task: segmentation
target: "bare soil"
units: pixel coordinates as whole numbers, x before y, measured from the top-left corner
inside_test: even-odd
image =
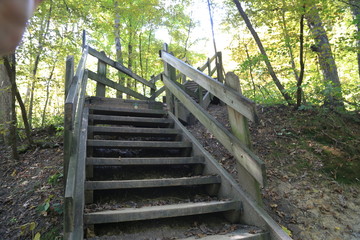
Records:
[[[0,182],[1,186],[0,191],[0,239],[8,240],[36,239],[36,237],[47,240],[61,239],[62,223],[63,188],[62,169],[63,150],[60,143],[61,139],[46,131],[34,132],[34,137],[38,144],[32,149],[30,149],[20,155],[20,160],[17,161],[10,158],[10,151],[2,145],[0,148]]]
[[[265,207],[268,212],[294,239],[309,240],[351,240],[360,239],[360,119],[359,114],[345,115],[322,110],[296,111],[284,106],[268,107],[258,106],[258,112],[261,124],[251,124],[251,135],[254,152],[265,162],[267,171],[267,185],[262,191]],[[229,172],[236,178],[236,161],[218,141],[199,122],[197,124],[188,128],[224,167]],[[209,111],[214,117],[229,129],[226,107],[218,105],[211,105]]]
[[[299,112],[283,106],[269,107],[258,107],[260,124],[251,126],[251,134],[255,153],[266,163],[268,186],[262,190],[265,207],[269,213],[294,239],[309,240],[323,239],[330,240],[351,240],[360,239],[360,166],[360,114],[344,115],[314,110]],[[52,132],[44,131],[33,133],[38,146],[22,153],[19,161],[15,161],[9,157],[10,151],[1,144],[0,149],[0,239],[33,239],[37,236],[47,240],[62,239],[62,198],[63,194],[62,161],[63,157],[62,140]],[[200,123],[188,127],[192,132],[225,168],[236,178],[235,160],[208,131],[202,128]],[[225,106],[213,105],[209,109],[212,115],[229,128]],[[194,226],[193,231],[200,231],[201,235],[201,226]]]

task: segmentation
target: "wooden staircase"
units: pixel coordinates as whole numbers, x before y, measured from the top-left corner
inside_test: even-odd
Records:
[[[230,132],[206,111],[211,93],[228,106],[230,125],[236,130],[247,130],[246,120],[257,121],[254,103],[240,94],[234,87],[223,83],[210,77],[216,72],[222,77],[221,56],[217,54],[202,67],[196,69],[178,59],[169,53],[167,47],[159,53],[164,63],[164,72],[154,77],[149,81],[139,76],[118,62],[114,61],[101,52],[89,47],[84,41],[82,55],[76,70],[74,72],[74,58],[69,56],[66,63],[65,93],[64,160],[65,193],[64,200],[64,240],[97,239],[156,239],[217,240],[260,239],[289,240],[290,238],[272,218],[264,211],[258,198],[261,186],[266,184],[265,164],[250,150],[237,131]],[[187,130],[180,121],[188,123],[190,115],[202,123],[237,160],[238,182],[217,162]],[[131,78],[143,86],[143,93],[139,93],[108,78],[107,67],[111,67]],[[111,88],[136,100],[126,100],[119,98],[107,98],[106,88]],[[98,69],[96,73],[86,68],[88,54],[98,59]],[[88,79],[96,81],[96,90],[87,89]],[[184,79],[188,78],[193,80],[184,85],[178,82],[177,75]],[[165,90],[166,104],[154,100],[161,98]],[[215,59],[220,59],[213,70],[209,64]],[[156,81],[161,79],[164,86],[157,89]],[[86,97],[89,92],[97,97]],[[201,73],[208,68],[208,75]]]
[[[140,221],[149,221],[153,219],[174,218],[189,216],[222,213],[229,222],[238,222],[242,211],[242,202],[229,196],[219,196],[223,183],[221,173],[207,172],[205,157],[193,151],[193,142],[186,139],[182,128],[174,127],[180,123],[171,117],[163,108],[163,104],[155,102],[100,98],[92,97],[85,102],[89,110],[86,168],[86,180],[84,184],[86,203],[84,217],[84,225],[94,233],[105,224]],[[161,205],[149,205],[148,200],[141,196],[144,191],[153,193],[152,198],[161,199]],[[252,234],[248,232],[240,239],[263,239],[269,235],[265,232]],[[132,202],[135,207],[121,207],[127,205],[126,202]],[[124,200],[124,195],[130,195],[134,198],[128,198]],[[215,239],[226,239],[226,234]],[[172,192],[173,196],[168,196],[168,191]],[[174,203],[173,199],[178,199]]]

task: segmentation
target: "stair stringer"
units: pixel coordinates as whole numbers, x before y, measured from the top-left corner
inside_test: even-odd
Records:
[[[182,131],[184,139],[193,143],[193,156],[204,156],[205,163],[204,174],[216,174],[220,176],[222,183],[219,192],[219,197],[226,198],[230,198],[234,200],[240,200],[243,204],[243,211],[240,217],[241,223],[250,225],[254,225],[267,231],[270,233],[270,239],[275,240],[292,240],[259,204],[243,191],[232,176],[219,164],[217,160],[213,158],[211,154],[204,149],[200,143],[181,123],[171,112],[168,112],[169,118],[174,119],[174,128]]]

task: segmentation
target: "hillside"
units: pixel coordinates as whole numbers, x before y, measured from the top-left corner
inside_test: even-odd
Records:
[[[358,114],[344,115],[319,109],[296,111],[284,106],[263,107],[258,106],[260,125],[251,125],[252,140],[255,151],[267,165],[268,186],[262,192],[266,209],[278,223],[291,232],[293,238],[305,240],[326,239],[342,239],[347,240],[360,238],[360,201],[359,197],[360,185],[358,173],[360,169],[360,118]],[[50,129],[34,132],[34,136],[37,141],[37,147],[21,154],[21,161],[15,162],[9,158],[9,151],[1,146],[0,153],[1,160],[0,173],[1,188],[0,193],[0,217],[1,221],[0,234],[3,239],[33,239],[39,233],[42,239],[61,239],[62,209],[62,152],[61,133]],[[236,177],[235,161],[215,139],[197,123],[189,128],[193,133],[226,169]],[[220,121],[228,127],[225,107],[218,105],[211,105],[208,111]]]

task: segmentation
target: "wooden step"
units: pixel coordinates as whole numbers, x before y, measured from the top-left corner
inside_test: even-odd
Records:
[[[130,116],[147,117],[163,117],[167,115],[167,113],[165,110],[157,109],[141,109],[137,108],[137,109],[133,108],[129,108],[113,107],[108,106],[90,105],[89,109],[94,111],[93,114],[104,115]]]
[[[94,134],[95,135],[117,135],[121,134],[123,136],[129,136],[127,135],[136,136],[173,136],[178,135],[182,132],[176,129],[166,128],[144,128],[126,127],[122,127],[100,126],[89,126],[88,129],[89,132]]]
[[[116,98],[96,97],[93,96],[88,98],[88,100],[90,104],[90,106],[100,106],[115,107],[128,108],[149,109],[161,109],[161,111],[164,107],[164,104],[160,102],[157,102],[153,100],[136,100],[122,99]]]
[[[163,187],[186,186],[204,185],[213,184],[220,184],[222,179],[218,176],[198,176],[194,177],[173,178],[155,179],[131,180],[124,180],[102,181],[85,181],[85,190],[100,190],[117,189],[146,188]]]
[[[93,124],[119,124],[137,126],[160,126],[165,127],[170,126],[173,122],[172,120],[165,118],[156,118],[140,117],[118,116],[107,115],[103,115],[89,114],[89,121],[93,120]]]
[[[123,222],[144,220],[164,218],[185,216],[203,214],[218,212],[234,211],[241,210],[243,204],[239,201],[214,201],[210,202],[190,203],[169,205],[138,208],[128,208],[111,211],[104,211],[84,214],[84,224],[95,224],[106,223]]]
[[[193,143],[189,142],[178,142],[156,141],[131,141],[109,140],[96,140],[88,139],[87,142],[87,146],[94,147],[116,148],[178,148],[191,148]]]
[[[91,157],[87,158],[86,164],[88,165],[107,166],[123,166],[132,165],[136,166],[141,165],[178,165],[185,164],[183,165],[194,164],[203,164],[204,162],[204,158],[199,156],[200,157],[175,157],[153,158],[97,158]]]

